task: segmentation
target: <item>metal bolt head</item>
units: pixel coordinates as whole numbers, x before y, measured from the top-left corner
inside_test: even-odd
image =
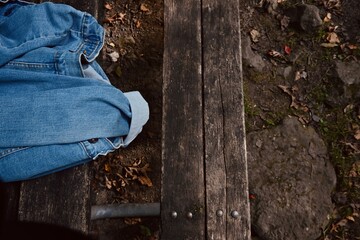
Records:
[[[190,212],[188,212],[186,216],[187,216],[188,219],[192,219],[193,218],[193,214]]]
[[[222,217],[224,213],[220,208],[219,210],[217,210],[216,214],[218,217]]]
[[[235,210],[231,212],[231,216],[236,219],[240,217],[240,215],[238,211]]]
[[[177,219],[177,215],[178,215],[176,211],[172,211],[171,213],[171,217],[175,219],[176,217]]]

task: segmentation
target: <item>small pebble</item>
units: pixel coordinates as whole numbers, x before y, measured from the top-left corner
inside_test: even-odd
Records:
[[[107,55],[110,57],[110,58],[112,62],[117,62],[120,56],[119,53],[114,51],[115,52],[113,52]]]

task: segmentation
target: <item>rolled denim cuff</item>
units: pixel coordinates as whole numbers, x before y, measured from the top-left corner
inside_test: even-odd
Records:
[[[30,4],[35,4],[35,3],[27,1],[21,0],[15,0],[12,2],[18,2]],[[0,0],[0,3],[5,3],[9,2],[9,0]]]
[[[123,144],[124,147],[128,146],[136,137],[142,130],[143,126],[145,125],[149,118],[149,108],[148,104],[139,92],[135,91],[133,92],[128,92],[123,94],[127,97],[127,98],[130,104],[131,112],[132,115],[131,120],[129,132],[127,136],[125,138]]]

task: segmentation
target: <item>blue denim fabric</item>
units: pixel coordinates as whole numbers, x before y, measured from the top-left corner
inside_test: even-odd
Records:
[[[95,60],[103,45],[104,31],[92,16],[66,5],[49,3],[31,4],[21,1],[12,1],[0,5],[0,134],[0,181],[17,181],[41,176],[83,163],[121,147],[127,146],[141,131],[149,116],[149,111],[147,103],[138,92],[123,93],[111,85],[106,75]],[[98,139],[95,141],[87,141],[90,139]]]

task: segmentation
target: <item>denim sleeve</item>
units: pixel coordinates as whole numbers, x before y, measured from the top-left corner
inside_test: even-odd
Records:
[[[105,155],[110,152],[116,149],[113,143],[107,139],[99,139],[95,142],[85,141],[71,144],[38,146],[34,147],[24,147],[1,149],[0,147],[0,181],[5,182],[26,180],[39,177],[85,163],[101,155]]]
[[[125,94],[129,101],[131,106],[132,116],[129,133],[126,137],[121,136],[113,138],[102,138],[91,141],[83,141],[75,143],[46,145],[42,146],[24,147],[0,148],[0,181],[7,182],[25,180],[35,178],[66,169],[77,165],[82,164],[113,151],[121,147],[125,147],[130,144],[141,131],[144,124],[148,121],[149,115],[149,109],[148,105],[139,92],[130,92]]]
[[[143,126],[145,125],[149,118],[149,108],[148,104],[139,92],[127,92],[129,93],[125,93],[125,95],[129,101],[132,114],[132,118],[131,120],[129,132],[125,138],[124,141],[124,146],[126,146],[130,144],[142,130]]]
[[[39,4],[28,4],[23,1],[9,1],[0,0],[0,131],[0,181],[13,181],[30,179],[71,167],[89,161],[114,150],[129,145],[141,131],[149,116],[149,108],[147,103],[138,92],[124,93],[111,85],[106,75],[95,60],[104,42],[104,31],[94,18],[88,14],[78,11],[67,5],[47,3]]]

